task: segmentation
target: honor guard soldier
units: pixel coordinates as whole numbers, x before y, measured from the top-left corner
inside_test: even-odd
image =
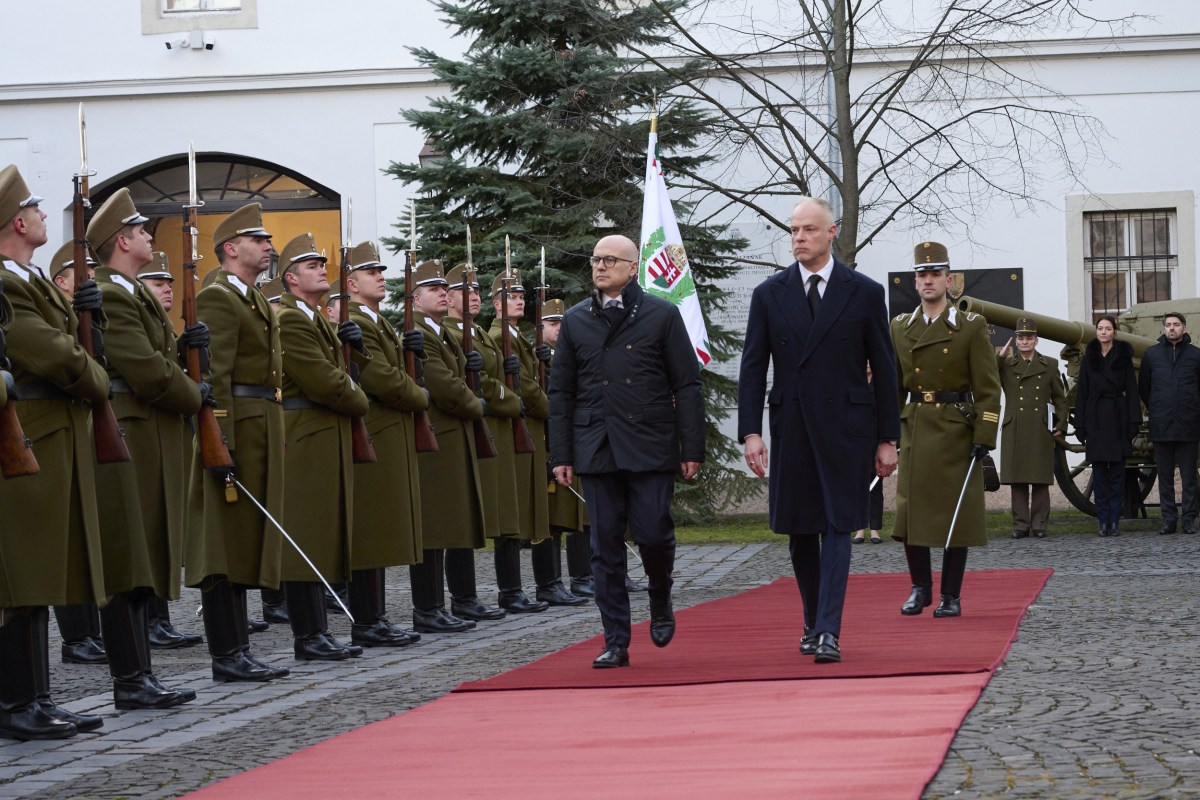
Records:
[[[278,322],[266,299],[255,287],[256,278],[269,267],[274,251],[269,233],[262,227],[261,206],[254,202],[235,211],[219,223],[212,236],[219,269],[212,271],[213,280],[197,294],[197,318],[208,326],[211,335],[209,377],[217,403],[216,417],[235,465],[232,470],[204,470],[196,449],[189,486],[185,568],[186,584],[202,589],[203,617],[215,680],[263,681],[288,675],[288,669],[266,665],[249,653],[246,595],[247,587],[279,587],[282,538],[261,511],[234,483],[235,478],[278,520],[283,504],[284,435],[281,351]]]
[[[547,491],[549,496],[550,533],[557,537],[565,533],[567,537],[567,570],[571,575],[571,594],[588,599],[596,596],[595,584],[592,580],[592,549],[588,542],[588,526],[587,505],[580,499],[583,495],[583,483],[577,474],[570,490],[555,483],[553,475],[549,475]],[[566,307],[562,300],[547,300],[542,313],[542,338],[553,357]],[[562,561],[555,557],[551,565],[560,585],[562,577]],[[541,593],[542,586],[538,586],[538,600],[545,600]],[[552,363],[546,363],[546,370],[550,369]],[[534,550],[534,559],[538,558],[538,551]],[[556,541],[554,549],[556,554],[558,549]]]
[[[292,239],[281,252],[280,263],[285,291],[280,304],[279,319],[284,371],[283,402],[286,435],[285,470],[295,477],[285,483],[282,524],[328,582],[348,580],[353,520],[353,477],[351,416],[365,416],[368,410],[368,398],[346,371],[342,345],[348,344],[360,368],[369,360],[358,324],[348,321],[337,327],[326,319],[322,302],[329,288],[325,257],[316,250],[312,235],[307,232]],[[340,660],[361,654],[361,647],[344,645],[329,633],[322,585],[310,566],[292,549],[283,553],[281,576],[298,660]]]
[[[543,612],[550,604],[542,600],[530,600],[522,589],[520,549],[522,540],[530,542],[535,549],[549,539],[548,496],[542,489],[548,455],[546,451],[546,420],[550,414],[548,400],[537,379],[537,359],[530,344],[521,337],[518,326],[524,315],[525,291],[518,271],[513,270],[507,284],[504,271],[493,280],[492,301],[495,316],[489,332],[494,342],[501,344],[503,340],[504,290],[507,285],[508,336],[511,343],[511,353],[518,356],[516,369],[506,365],[521,396],[521,414],[532,438],[535,451],[531,453],[515,452],[517,491],[513,501],[518,509],[520,528],[518,537],[506,537],[497,541],[495,554],[499,590],[499,606],[513,613]],[[535,584],[552,583],[554,578],[545,558],[534,558]],[[510,439],[499,446],[513,445]],[[575,603],[568,601],[558,604],[569,605]]]
[[[451,592],[464,601],[475,600],[473,568],[469,576],[450,570],[445,551],[452,549],[472,551],[485,545],[482,489],[472,431],[472,420],[484,418],[487,403],[475,394],[464,379],[466,370],[480,371],[484,361],[477,351],[465,355],[443,326],[448,305],[447,286],[439,261],[432,260],[420,263],[413,272],[414,328],[423,331],[426,359],[422,362],[425,385],[432,399],[428,417],[437,437],[438,451],[419,453],[423,554],[421,563],[410,566],[414,627],[421,632],[461,632],[474,628],[476,623],[445,612],[443,573],[451,580]]]
[[[138,279],[159,301],[165,311],[170,312],[173,307],[173,286],[174,278],[169,269],[169,259],[164,251],[154,251],[152,260],[138,271]]]
[[[100,664],[107,663],[107,655],[101,636],[98,608],[94,602],[68,606],[54,606],[54,613],[62,640],[61,656],[63,663]],[[53,282],[69,301],[74,296],[74,241],[68,241],[57,250],[51,260],[49,274]],[[89,279],[94,276],[94,268],[98,265],[89,252],[86,258]]]
[[[914,262],[915,284],[922,303],[915,311],[897,316],[891,321],[891,336],[896,355],[900,392],[902,432],[893,538],[903,542],[913,589],[901,609],[903,615],[917,615],[932,603],[931,547],[944,548],[941,576],[941,601],[933,614],[938,617],[955,617],[961,614],[960,598],[968,547],[986,545],[983,474],[979,463],[995,445],[1000,410],[1000,388],[995,352],[989,340],[986,319],[974,313],[959,312],[948,299],[949,259],[945,245],[927,241],[915,247]],[[952,532],[951,524],[964,482],[965,491]]]
[[[1013,521],[1012,539],[1029,537],[1045,538],[1050,508],[1049,486],[1054,480],[1055,440],[1065,435],[1069,410],[1064,386],[1060,377],[1058,360],[1036,352],[1038,337],[1035,320],[1023,317],[1018,319],[1015,332],[1016,352],[1011,351],[1012,339],[999,354],[997,360],[1005,407],[1001,436],[1000,482],[1010,486]]]
[[[465,350],[464,317],[471,316],[471,349],[483,358],[480,372],[468,374],[468,382],[488,405],[483,424],[496,453],[495,457],[480,457],[476,444],[477,465],[482,489],[485,537],[494,540],[497,575],[502,571],[499,559],[501,539],[519,534],[516,470],[513,448],[513,420],[522,413],[519,393],[508,389],[504,382],[504,358],[498,346],[474,321],[480,310],[479,284],[474,269],[467,273],[467,265],[461,263],[448,273],[448,311],[443,321],[445,330],[456,345]],[[451,586],[451,614],[463,619],[480,621],[504,618],[505,610],[484,605],[478,598],[475,583],[474,551],[460,548],[447,552],[447,568]],[[463,280],[470,282],[467,290],[469,306],[464,313],[463,300]],[[509,362],[515,367],[519,358],[514,354]]]
[[[32,260],[35,250],[47,242],[45,215],[15,166],[0,168],[0,280],[6,300],[4,317],[7,323],[3,359],[13,383],[5,379],[7,400],[16,404],[16,411],[39,467],[38,474],[0,479],[0,506],[8,515],[23,510],[22,524],[0,527],[0,698],[0,737],[24,740],[65,738],[103,725],[100,717],[73,714],[55,705],[49,694],[48,606],[99,602],[104,596],[101,544],[94,478],[94,447],[90,432],[90,403],[107,401],[110,386],[105,370],[80,347],[75,337],[78,320],[71,304]],[[90,283],[82,301],[89,310],[99,310],[99,291]]]
[[[211,386],[193,382],[180,366],[179,348],[187,346],[207,347],[208,329],[200,323],[185,330],[182,344],[177,345],[175,332],[160,303],[137,279],[137,271],[153,259],[152,237],[126,188],[119,189],[101,206],[87,227],[87,238],[102,265],[95,270],[107,320],[105,359],[112,390],[112,406],[134,461],[96,465],[96,491],[107,501],[99,505],[107,604],[99,613],[114,684],[114,705],[120,709],[168,708],[196,698],[193,690],[165,688],[152,674],[148,617],[155,598],[170,600],[179,598],[187,470],[192,437],[190,419],[206,400],[213,403]]]
[[[420,486],[413,413],[428,410],[429,394],[405,373],[404,354],[407,349],[421,358],[424,354],[424,335],[418,330],[406,331],[402,337],[379,311],[388,291],[376,245],[368,240],[351,249],[346,285],[350,304],[350,318],[360,327],[370,360],[361,370],[360,383],[370,402],[366,423],[379,462],[354,465],[354,533],[351,549],[350,609],[353,615],[352,642],[364,646],[400,646],[415,643],[421,636],[391,623],[386,616],[385,567],[417,564],[422,554]]]

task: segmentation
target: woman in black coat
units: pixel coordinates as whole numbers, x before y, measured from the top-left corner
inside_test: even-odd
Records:
[[[1141,426],[1141,409],[1133,363],[1133,348],[1127,343],[1116,339],[1116,319],[1106,314],[1096,324],[1096,338],[1087,345],[1080,369],[1076,391],[1075,424],[1077,436],[1086,447],[1086,455],[1091,464],[1094,500],[1099,515],[1099,536],[1117,536],[1124,489],[1125,459],[1132,454],[1132,441]]]

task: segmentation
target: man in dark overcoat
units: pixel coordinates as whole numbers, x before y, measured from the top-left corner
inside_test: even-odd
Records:
[[[761,431],[764,400],[769,404],[769,426],[777,459],[770,469],[769,501],[771,530],[789,536],[789,549],[803,604],[804,631],[799,650],[819,662],[839,662],[842,611],[850,564],[850,532],[866,527],[871,478],[889,476],[896,468],[899,424],[895,367],[882,286],[832,257],[831,246],[838,230],[832,210],[824,199],[806,198],[796,205],[791,216],[791,243],[796,262],[757,286],[752,296],[739,379],[739,433],[749,468],[761,478],[768,470],[768,450]],[[768,362],[773,362],[774,378],[769,395],[765,392]],[[874,375],[874,386],[866,380],[868,363]]]
[[[696,357],[679,310],[669,302],[646,294],[638,283],[639,248],[625,236],[608,236],[597,242],[590,260],[595,289],[592,296],[566,311],[550,376],[550,462],[559,485],[570,486],[577,471],[583,478],[591,529],[596,598],[604,626],[605,648],[592,666],[606,668],[628,666],[631,626],[624,554],[626,529],[638,545],[649,582],[652,643],[666,647],[676,631],[670,593],[676,541],[671,509],[676,470],[687,480],[694,478],[705,456],[704,406]]]

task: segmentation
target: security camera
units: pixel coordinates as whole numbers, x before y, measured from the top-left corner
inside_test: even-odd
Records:
[[[210,33],[205,33],[203,36],[203,43],[204,49],[210,51],[215,48],[215,37]]]
[[[188,49],[191,45],[189,39],[185,37],[166,41],[165,46],[168,50],[175,49]]]

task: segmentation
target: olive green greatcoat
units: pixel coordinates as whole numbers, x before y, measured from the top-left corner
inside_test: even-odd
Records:
[[[521,364],[519,391],[524,405],[526,423],[535,444],[535,452],[530,454],[516,454],[515,459],[516,467],[518,508],[520,516],[520,538],[539,541],[549,536],[548,494],[545,490],[548,455],[546,434],[549,415],[548,397],[538,382],[537,360],[532,345],[521,336],[514,326],[510,326],[511,351],[519,356]],[[489,332],[499,348],[502,341],[501,321],[497,317]]]
[[[517,496],[515,452],[513,437],[513,419],[520,415],[520,399],[517,393],[508,389],[503,380],[503,355],[491,338],[477,324],[472,327],[472,348],[482,355],[483,369],[480,374],[480,394],[488,403],[485,420],[497,452],[496,458],[477,459],[481,482],[485,517],[485,535],[489,538],[518,535],[520,531],[517,506],[514,501]],[[461,320],[446,316],[444,320],[446,331],[461,348],[463,340],[463,329]]]
[[[944,547],[957,500],[967,474],[972,444],[981,444],[992,450],[996,442],[1000,405],[1000,387],[995,352],[989,340],[986,320],[980,315],[958,311],[952,305],[927,326],[920,309],[895,317],[891,323],[891,336],[896,354],[901,410],[901,436],[895,524],[891,537],[914,546]],[[957,547],[986,546],[983,473],[977,464],[972,470],[950,545]],[[926,391],[973,392],[974,403],[909,403],[909,393]]]
[[[585,526],[589,525],[586,504],[568,489],[558,485],[547,469],[548,515],[550,525],[570,531],[583,531]],[[571,487],[582,496],[582,483],[579,477],[575,476]],[[549,374],[550,364],[546,366]]]
[[[1005,401],[1000,451],[1000,479],[1003,484],[1050,484],[1054,482],[1053,468],[1056,445],[1050,431],[1048,406],[1052,407],[1055,421],[1054,429],[1065,433],[1068,413],[1066,394],[1059,372],[1058,360],[1036,352],[1028,361],[1015,352],[1007,357],[996,357]]]
[[[439,451],[418,453],[420,478],[423,540],[425,549],[462,548],[481,548],[485,545],[483,497],[471,421],[482,417],[482,404],[464,380],[465,355],[443,326],[417,311],[414,316],[415,326],[424,332],[426,359],[423,363],[425,388],[430,392],[432,403],[428,413],[437,437]]]
[[[283,508],[284,470],[284,423],[281,405],[273,399],[231,396],[233,384],[264,387],[282,393],[282,369],[279,325],[268,302],[259,291],[225,270],[217,270],[214,281],[197,294],[197,317],[210,328],[210,380],[218,406],[214,412],[236,466],[237,478],[277,520]],[[226,502],[225,485],[215,472],[203,470],[194,446],[185,537],[185,584],[198,587],[207,576],[226,576],[234,583],[275,588],[279,582],[282,548],[286,546],[277,530],[239,489],[234,503]]]
[[[348,580],[353,526],[353,466],[350,416],[366,416],[370,405],[366,395],[346,373],[341,344],[334,325],[322,313],[287,291],[280,300],[279,319],[284,371],[285,472],[293,477],[284,486],[283,526],[327,580]],[[283,552],[280,577],[286,581],[318,581],[311,568],[291,547]],[[286,409],[289,398],[305,398],[319,408]],[[355,360],[365,366],[364,356],[354,353]]]
[[[360,325],[370,360],[361,370],[360,383],[370,401],[366,422],[378,460],[375,464],[354,464],[354,495],[353,514],[356,521],[351,551],[351,570],[358,570],[419,563],[422,559],[421,508],[418,459],[415,447],[413,412],[425,410],[428,404],[425,391],[406,374],[402,339],[385,317],[358,303],[351,303],[350,319]]]
[[[13,309],[5,339],[15,385],[47,383],[75,397],[71,400],[49,399],[16,400],[17,415],[40,468],[39,474],[10,479],[0,478],[0,507],[7,519],[0,532],[0,608],[98,602],[105,600],[101,543],[94,474],[94,446],[90,431],[90,403],[107,399],[109,387],[106,372],[75,341],[78,320],[64,294],[35,267],[26,267],[0,255],[0,280]]]
[[[105,353],[109,378],[124,381],[130,391],[115,391],[111,402],[134,462],[96,465],[97,490],[105,502],[100,505],[106,587],[109,594],[150,586],[161,599],[177,599],[180,593],[186,489],[193,437],[189,418],[201,408],[200,390],[180,366],[174,330],[160,302],[136,279],[131,279],[106,267],[97,268],[95,278],[101,290],[106,318]],[[111,502],[116,497],[126,497],[125,503]]]

